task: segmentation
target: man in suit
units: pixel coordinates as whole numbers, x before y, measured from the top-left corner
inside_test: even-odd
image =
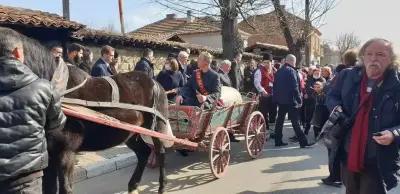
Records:
[[[152,62],[153,58],[153,51],[150,49],[146,48],[143,52],[142,58],[140,60],[136,65],[134,69],[134,71],[141,71],[148,75],[149,77],[153,79],[154,77],[154,65]]]
[[[229,60],[225,60],[221,62],[218,73],[219,74],[221,83],[223,86],[232,87],[232,84],[228,74],[231,68],[231,62]]]
[[[239,52],[234,55],[234,58],[231,64],[231,71],[229,72],[229,76],[232,83],[232,87],[236,88],[238,91],[242,91],[243,87],[243,74],[240,67],[241,66],[240,63],[242,59],[242,53]]]
[[[94,65],[91,71],[91,75],[94,77],[98,77],[109,76],[113,75],[113,71],[111,70],[110,63],[113,61],[114,57],[115,50],[113,47],[106,45],[102,47],[101,52],[101,58],[98,59]]]
[[[300,126],[299,115],[299,108],[301,107],[302,103],[300,88],[300,80],[299,75],[295,68],[296,61],[296,57],[291,54],[286,56],[285,64],[276,72],[273,88],[273,101],[278,104],[278,117],[276,122],[275,135],[275,146],[284,146],[289,144],[282,142],[282,134],[283,124],[287,113],[289,119],[291,122],[296,135],[299,141],[301,149],[309,146],[307,139]]]
[[[180,89],[176,98],[176,102],[178,105],[181,104],[193,106],[199,106],[204,105],[205,108],[211,108],[215,101],[220,99],[221,93],[221,85],[218,73],[210,68],[210,64],[212,60],[212,55],[207,52],[202,52],[198,58],[198,62],[199,70],[196,70],[193,75],[188,81],[184,87]]]

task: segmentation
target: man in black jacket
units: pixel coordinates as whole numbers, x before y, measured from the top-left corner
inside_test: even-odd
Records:
[[[139,62],[136,65],[134,69],[134,71],[141,71],[147,75],[151,78],[153,79],[154,77],[154,66],[152,62],[153,58],[153,51],[150,49],[146,48],[143,52],[143,55]]]
[[[307,139],[300,126],[299,115],[299,110],[298,110],[301,106],[302,102],[300,90],[300,79],[297,71],[295,69],[296,57],[290,54],[286,56],[285,64],[276,72],[273,88],[273,101],[277,103],[279,108],[278,112],[278,116],[276,121],[275,136],[275,146],[284,146],[288,144],[282,141],[282,134],[283,124],[287,113],[290,121],[291,120],[292,125],[298,139],[299,139],[300,147],[303,148],[309,146]]]
[[[242,91],[243,87],[243,74],[241,70],[241,63],[240,65],[242,58],[242,53],[239,52],[235,54],[231,64],[231,69],[229,73],[229,76],[232,83],[232,87],[238,90],[238,91]]]
[[[346,187],[346,193],[351,194],[383,194],[387,191],[397,186],[400,173],[399,158],[400,128],[400,80],[396,65],[396,59],[393,47],[389,41],[382,39],[371,39],[362,46],[359,53],[362,65],[346,69],[341,71],[329,92],[327,98],[327,105],[330,110],[339,108],[343,114],[341,125],[341,135],[338,135],[339,141],[338,145],[332,146],[332,150],[338,150],[331,153],[333,157],[328,157],[332,160],[339,156],[342,166],[342,174],[343,182]]]
[[[53,94],[54,91],[49,82],[38,78],[28,67],[23,64],[24,59],[23,46],[19,34],[9,29],[3,29],[0,35],[0,135],[0,194],[15,194],[20,193],[35,194],[42,193],[42,183],[43,169],[47,167],[48,163],[48,157],[45,133],[54,131],[62,128],[66,119],[61,110],[58,94]]]

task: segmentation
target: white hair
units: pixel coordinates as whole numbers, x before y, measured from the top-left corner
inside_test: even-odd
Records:
[[[179,59],[180,58],[184,57],[187,58],[189,57],[189,54],[185,51],[180,51],[178,55]]]
[[[296,57],[292,54],[288,54],[285,59],[286,63],[290,63],[288,64],[292,63],[294,63],[290,65],[295,65],[296,61]]]
[[[225,64],[231,66],[231,61],[226,59],[227,60],[223,60],[220,65],[221,66]]]

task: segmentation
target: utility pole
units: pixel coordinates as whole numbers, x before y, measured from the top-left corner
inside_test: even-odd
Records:
[[[123,16],[123,0],[118,0],[119,9],[119,13],[120,21],[121,31],[122,35],[125,35],[124,19]]]
[[[306,37],[305,38],[305,66],[310,66],[311,58],[310,60],[311,50],[311,38],[312,26],[310,18],[310,0],[305,0],[305,33],[304,33]]]
[[[69,3],[70,5],[69,0],[62,0],[63,11],[63,15],[64,19],[69,20],[70,20],[70,14]]]

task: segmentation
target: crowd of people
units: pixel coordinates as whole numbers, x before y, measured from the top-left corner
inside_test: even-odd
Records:
[[[308,138],[308,134],[312,128],[314,139],[317,140],[333,112],[337,111],[340,116],[336,124],[340,129],[333,146],[328,147],[329,167],[329,176],[321,180],[324,184],[335,186],[345,185],[348,194],[377,194],[384,193],[397,185],[399,165],[400,121],[399,113],[400,93],[400,82],[396,59],[392,44],[385,39],[372,39],[363,45],[359,53],[350,49],[342,56],[343,64],[337,65],[334,70],[331,65],[296,68],[296,57],[290,53],[282,59],[266,54],[260,60],[252,60],[243,68],[241,53],[235,53],[232,60],[226,59],[218,63],[209,52],[201,52],[196,60],[190,60],[190,50],[185,49],[176,54],[172,53],[167,57],[161,70],[156,76],[154,69],[154,52],[150,49],[144,49],[142,57],[133,70],[143,72],[150,78],[159,82],[165,90],[170,103],[210,108],[215,105],[224,106],[220,98],[222,86],[232,87],[244,93],[252,92],[259,96],[259,109],[269,124],[270,136],[274,138],[276,147],[289,145],[283,139],[283,125],[287,114],[296,136],[288,138],[294,142],[299,142],[300,148],[307,148],[313,145]],[[4,134],[0,140],[0,184],[2,193],[15,193],[19,191],[40,193],[42,171],[46,165],[46,157],[44,129],[55,130],[63,127],[66,119],[60,108],[60,102],[50,83],[41,80],[24,65],[23,48],[21,40],[0,37],[0,104],[0,133]],[[114,47],[106,45],[102,47],[99,59],[93,63],[93,52],[81,45],[74,43],[68,46],[65,59],[63,59],[63,46],[53,44],[50,49],[57,62],[76,66],[94,77],[110,76],[118,73],[118,54]],[[233,134],[229,134],[231,141],[238,141]],[[29,153],[23,156],[17,156],[21,153]],[[35,134],[35,138],[31,138],[31,134]]]

